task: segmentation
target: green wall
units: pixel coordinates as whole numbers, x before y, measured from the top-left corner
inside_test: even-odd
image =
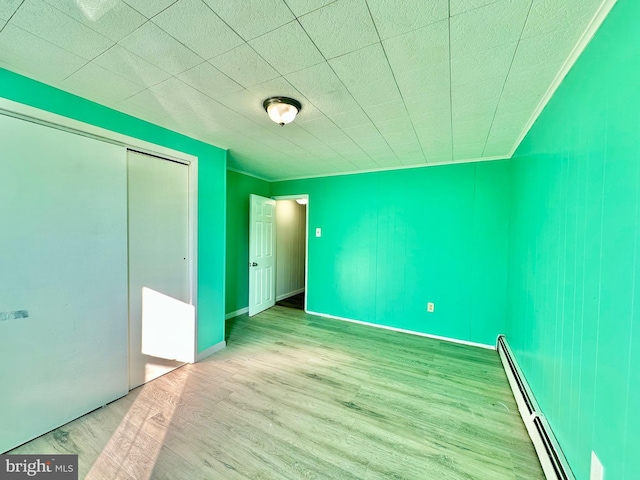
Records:
[[[227,175],[227,229],[226,278],[226,314],[248,307],[249,259],[249,194],[255,194],[267,197],[271,196],[269,183],[251,176],[238,173],[228,170]]]
[[[491,345],[495,345],[496,335],[503,332],[506,315],[506,288],[509,188],[509,164],[505,161],[452,165],[271,183],[271,195],[309,194],[308,310],[382,325]],[[435,302],[435,313],[426,313],[427,301]],[[322,238],[315,238],[316,227],[322,228]]]
[[[640,465],[640,281],[639,253],[640,193],[640,1],[620,0],[539,118],[512,160],[512,212],[510,233],[509,306],[507,336],[517,358],[578,479],[589,479],[591,450],[595,451],[604,466],[606,480],[639,479]]]
[[[18,102],[113,131],[197,156],[199,160],[198,205],[198,242],[199,246],[198,253],[198,350],[202,351],[224,339],[224,295],[225,219],[226,151],[116,111],[0,68],[0,96]]]

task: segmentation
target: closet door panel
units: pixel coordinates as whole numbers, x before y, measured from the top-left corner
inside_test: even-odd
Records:
[[[0,246],[0,422],[0,452],[6,451],[126,394],[128,389],[127,207],[126,148],[56,129],[0,115]]]

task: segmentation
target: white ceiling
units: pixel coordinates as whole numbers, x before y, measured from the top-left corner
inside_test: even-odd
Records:
[[[509,156],[539,110],[539,106],[591,22],[605,0],[121,0],[0,0],[0,65],[75,94],[229,150],[229,166],[270,180]],[[262,107],[263,99],[276,95],[295,97],[304,105],[295,123],[280,127],[269,120]]]

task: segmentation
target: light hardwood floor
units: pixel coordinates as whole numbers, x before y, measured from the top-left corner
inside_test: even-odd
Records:
[[[16,449],[12,453],[79,453],[80,478],[104,479],[426,479],[532,480],[545,478],[520,417],[496,352],[307,315],[302,311],[277,306],[251,319],[243,316],[227,321],[227,348],[200,363],[181,368],[130,392],[127,396]]]

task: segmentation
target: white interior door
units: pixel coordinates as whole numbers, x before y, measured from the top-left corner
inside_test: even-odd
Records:
[[[188,192],[189,188],[187,165],[129,151],[128,156],[129,269],[129,387],[134,388],[170,371],[187,362],[193,362],[195,355],[195,311],[190,302],[188,216],[189,210]]]
[[[275,301],[275,227],[274,222],[276,201],[271,199],[251,194],[250,199],[250,237],[249,260],[249,315],[252,316],[274,305]]]

